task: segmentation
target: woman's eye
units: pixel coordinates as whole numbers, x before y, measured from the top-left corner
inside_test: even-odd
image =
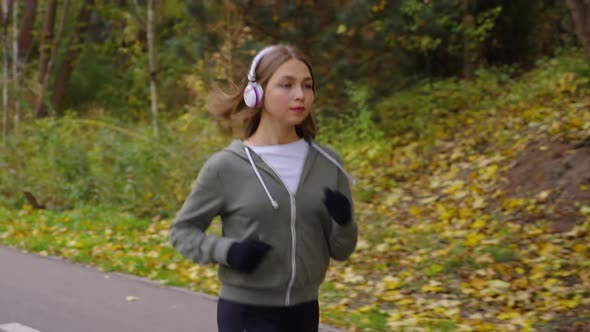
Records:
[[[289,88],[293,85],[290,83],[284,83],[280,85],[281,87],[285,88]]]
[[[306,89],[312,89],[313,88],[312,84],[305,84],[304,87]]]

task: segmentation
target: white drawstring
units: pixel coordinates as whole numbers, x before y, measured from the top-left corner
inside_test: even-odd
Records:
[[[270,193],[257,168],[251,156],[250,151],[248,147],[244,147],[247,156],[252,168],[254,171],[268,198],[270,202],[274,209],[278,209],[278,203],[274,199]],[[312,143],[312,146],[325,157],[337,167],[338,169],[342,171],[344,175],[348,178],[350,182],[354,185],[356,184],[356,179],[346,171],[338,161],[326,152],[315,143]]]
[[[274,209],[278,209],[278,203],[274,200],[266,186],[254,162],[251,156],[249,149],[245,146],[245,150],[250,163],[253,169],[265,191],[267,196],[269,199]]]
[[[315,143],[312,143],[312,146],[319,152],[336,166],[340,169],[353,185],[357,184],[356,183],[356,179],[346,171],[338,161],[322,149]]]

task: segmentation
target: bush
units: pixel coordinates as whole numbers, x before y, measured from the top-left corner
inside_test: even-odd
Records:
[[[153,137],[150,127],[126,128],[112,119],[103,117],[100,121],[68,116],[60,119],[45,119],[22,125],[18,138],[5,147],[0,159],[0,165],[4,171],[0,175],[0,201],[6,204],[19,206],[25,203],[23,192],[28,190],[42,203],[51,208],[61,209],[87,205],[109,206],[141,215],[158,213],[165,214],[176,209],[186,196],[202,163],[212,150],[223,144],[218,135],[208,135],[210,123],[205,120],[197,121],[183,131],[175,132],[181,122],[171,123],[171,128],[162,128],[159,138]]]

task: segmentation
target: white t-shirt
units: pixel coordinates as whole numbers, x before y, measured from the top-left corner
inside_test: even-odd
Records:
[[[265,146],[250,146],[250,148],[264,160],[281,178],[285,183],[291,193],[295,193],[299,183],[303,169],[304,164],[309,148],[308,144],[303,138],[291,143]]]

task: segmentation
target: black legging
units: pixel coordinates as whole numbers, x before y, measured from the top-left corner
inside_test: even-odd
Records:
[[[307,302],[299,305],[285,307],[265,306],[258,306],[238,303],[222,299],[219,299],[217,309],[218,332],[317,332],[319,323],[319,310],[318,301]]]

